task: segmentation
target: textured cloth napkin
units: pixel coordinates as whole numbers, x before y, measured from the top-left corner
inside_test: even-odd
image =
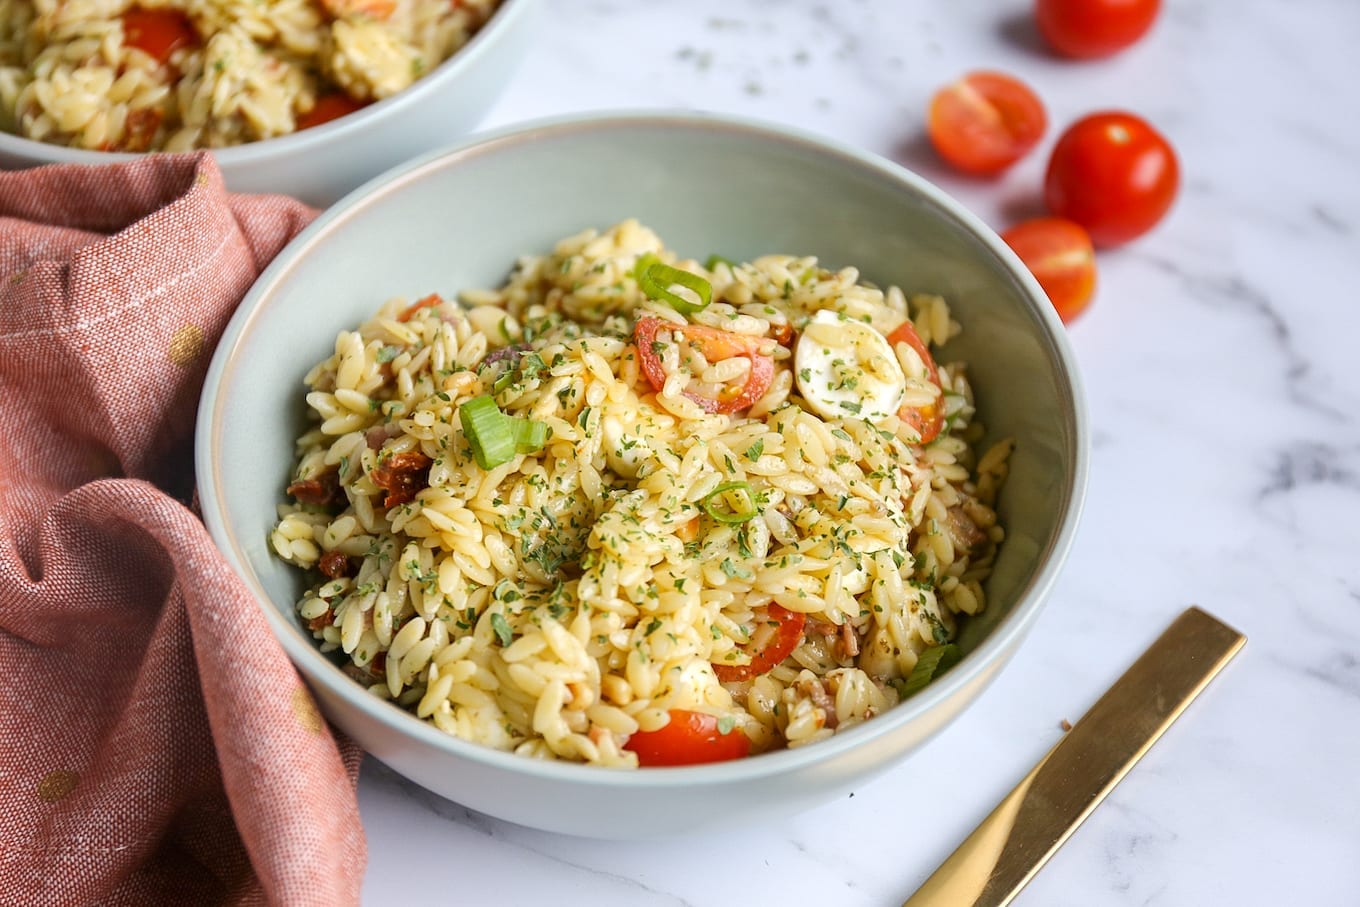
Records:
[[[17,905],[128,904],[230,904],[343,905],[356,903],[366,858],[355,793],[359,753],[350,743],[337,743],[249,594],[227,566],[189,505],[193,491],[192,440],[197,400],[210,355],[237,303],[260,271],[315,212],[285,197],[228,195],[212,157],[197,153],[99,167],[57,166],[0,175],[0,677],[0,903]]]

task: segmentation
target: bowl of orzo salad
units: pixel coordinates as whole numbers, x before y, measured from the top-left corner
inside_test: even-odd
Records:
[[[313,204],[328,204],[382,170],[467,132],[492,103],[526,51],[536,0],[271,0],[265,3],[209,0],[0,0],[0,165],[13,168],[56,162],[99,163],[145,153],[213,150],[231,190],[291,194]]]
[[[743,816],[783,815],[840,794],[916,748],[977,696],[1028,632],[1071,544],[1085,483],[1085,430],[1078,382],[1059,324],[1023,267],[991,232],[937,189],[894,165],[818,139],[741,121],[696,115],[632,114],[536,123],[432,154],[395,171],[319,219],[279,257],[248,296],[217,352],[205,386],[196,454],[205,521],[334,722],[398,772],[473,808],[536,828],[605,837],[676,834]]]

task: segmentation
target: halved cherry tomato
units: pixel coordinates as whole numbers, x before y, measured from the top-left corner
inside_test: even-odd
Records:
[[[751,366],[746,382],[738,388],[725,389],[716,399],[689,392],[684,395],[711,413],[732,413],[753,406],[768,390],[774,376],[774,363],[771,357],[760,352],[767,339],[733,333],[698,324],[679,325],[651,316],[642,316],[635,325],[635,340],[643,373],[655,391],[661,391],[667,378],[655,347],[657,334],[662,328],[680,333],[711,362],[740,356],[749,359]]]
[[[920,437],[920,444],[927,444],[938,436],[944,425],[943,396],[935,403],[922,407],[904,405],[898,412],[898,417],[913,427]],[[897,343],[905,343],[916,352],[925,365],[928,379],[942,389],[936,364],[927,347],[908,320],[888,335],[887,340],[894,349]]]
[[[669,712],[670,723],[654,731],[639,731],[629,737],[623,748],[637,754],[640,765],[646,767],[689,765],[731,760],[746,757],[750,750],[750,739],[741,730],[731,729],[724,733],[720,728],[718,719],[709,714],[672,708]]]
[[[1096,279],[1095,253],[1089,234],[1079,225],[1065,218],[1043,217],[1024,221],[1001,234],[1002,238],[1016,253],[1034,275],[1064,322],[1069,323],[1086,308],[1093,295]]]
[[[1101,112],[1076,121],[1059,139],[1050,158],[1045,181],[1045,199],[1050,212],[1078,223],[1086,229],[1097,247],[1115,246],[1138,237],[1156,225],[1169,210],[1179,189],[1179,165],[1170,143],[1148,123],[1136,115],[1122,112]]]
[[[750,661],[742,666],[716,663],[712,665],[715,674],[721,682],[735,682],[747,680],[766,673],[783,661],[802,642],[806,620],[806,615],[788,610],[777,604],[771,603],[766,606],[767,617],[763,619],[757,618],[755,631],[751,634]]]
[[[1150,29],[1159,12],[1160,0],[1035,0],[1035,18],[1038,29],[1048,43],[1061,54],[1074,58],[1087,59],[1108,56],[1136,42]]]
[[[1041,101],[1032,89],[1013,77],[998,72],[981,71],[970,73],[939,90],[932,99],[928,119],[928,135],[937,152],[953,166],[970,174],[988,176],[999,173],[1028,153],[1038,142],[1046,130],[1047,116]]]
[[[407,306],[397,317],[397,321],[402,322],[407,322],[421,310],[437,306],[445,302],[438,293],[426,296]]]
[[[354,112],[366,106],[368,102],[354,99],[342,92],[332,92],[318,97],[312,109],[298,117],[296,121],[296,131],[308,129],[339,118]]]
[[[198,44],[198,35],[188,17],[178,10],[167,8],[146,9],[133,6],[122,15],[123,45],[138,48],[162,64],[167,63],[172,53],[178,49]]]

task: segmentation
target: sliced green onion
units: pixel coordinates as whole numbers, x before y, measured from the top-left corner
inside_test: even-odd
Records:
[[[507,415],[500,410],[492,396],[482,395],[467,402],[460,407],[459,415],[465,436],[470,443],[475,460],[481,468],[490,470],[509,461],[517,454],[537,453],[545,446],[550,431],[546,423]]]
[[[748,521],[757,515],[754,490],[748,481],[735,481],[721,484],[701,500],[701,506],[710,517],[720,522],[730,524],[739,524]],[[718,504],[727,492],[744,491],[749,502],[749,509],[740,511],[719,508]]]
[[[491,390],[493,394],[498,394],[513,383],[515,376],[515,369],[508,367],[500,376],[496,378],[492,385]]]
[[[463,431],[471,446],[474,458],[481,468],[490,470],[512,459],[516,453],[515,437],[509,420],[500,410],[491,396],[483,395],[466,402],[459,408],[459,416]]]
[[[700,311],[710,304],[712,297],[712,285],[701,276],[663,264],[651,252],[639,257],[634,269],[634,275],[639,287],[648,298],[664,302],[683,315]],[[697,295],[698,303],[675,293],[669,288],[675,285],[682,286]]]
[[[710,255],[705,262],[704,266],[706,270],[713,271],[720,264],[726,264],[730,268],[735,268],[735,263],[729,259],[716,253]]]
[[[500,612],[495,612],[491,614],[490,620],[491,626],[499,641],[502,647],[508,647],[511,643],[513,639],[513,632],[504,616]]]
[[[548,432],[548,425],[543,422],[515,417],[508,417],[510,424],[515,448],[518,453],[535,453],[541,450],[546,443]]]
[[[961,659],[962,653],[957,645],[951,643],[926,649],[919,655],[916,665],[900,687],[901,698],[908,697],[926,686],[937,676],[945,672]]]

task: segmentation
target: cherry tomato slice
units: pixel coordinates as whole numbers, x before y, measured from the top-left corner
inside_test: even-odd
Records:
[[[402,322],[407,322],[421,310],[437,306],[445,302],[440,295],[436,293],[424,297],[409,305],[398,314],[397,321]]]
[[[718,719],[709,714],[672,708],[669,712],[670,722],[656,731],[639,731],[629,737],[623,748],[636,753],[642,767],[679,766],[724,761],[746,757],[750,750],[750,739],[741,730],[733,729],[724,734],[720,729]]]
[[[1044,217],[1023,221],[1001,234],[1002,238],[1018,255],[1041,285],[1064,323],[1069,323],[1087,307],[1094,293],[1096,278],[1095,252],[1089,235],[1080,225],[1064,218]]]
[[[174,50],[198,44],[198,36],[187,16],[178,10],[166,8],[147,9],[133,6],[122,15],[123,41],[125,46],[138,48],[162,64],[166,64]]]
[[[920,437],[920,444],[927,444],[938,436],[942,429],[945,421],[942,395],[936,403],[923,407],[903,406],[898,413],[899,418],[913,427]],[[910,321],[906,321],[886,337],[892,347],[899,343],[905,343],[917,353],[926,367],[928,379],[943,391],[938,374],[938,369],[933,357]]]
[[[1151,27],[1159,12],[1161,0],[1035,0],[1035,19],[1038,30],[1051,47],[1062,55],[1077,59],[1090,59],[1108,56],[1137,42]]]
[[[655,347],[657,333],[664,328],[678,332],[697,348],[710,362],[740,356],[747,358],[751,365],[746,382],[738,388],[726,388],[717,399],[686,391],[685,396],[703,407],[706,412],[728,414],[749,408],[765,394],[773,380],[774,364],[772,357],[759,353],[766,339],[737,334],[698,324],[677,325],[653,316],[642,316],[635,325],[635,341],[644,375],[654,390],[659,392],[664,386],[667,377]]]
[[[802,642],[807,615],[791,611],[771,602],[766,608],[767,617],[763,619],[757,618],[756,630],[752,635],[750,660],[747,664],[733,665],[716,663],[712,665],[715,674],[721,682],[735,682],[747,680],[766,673],[783,661]]]
[[[1098,248],[1123,244],[1147,232],[1161,220],[1173,203],[1179,187],[1179,164],[1170,143],[1146,121],[1131,113],[1102,111],[1077,121],[1059,138],[1050,158],[1045,180],[1045,199],[1050,212],[1078,223],[1085,228]]]
[[[974,175],[987,176],[998,174],[1029,152],[1042,137],[1047,125],[1047,116],[1041,101],[1032,89],[1013,77],[998,72],[981,71],[968,74],[938,91],[931,102],[928,118],[928,136],[941,157],[958,169]]]
[[[354,99],[341,92],[332,92],[319,96],[311,110],[297,117],[295,130],[299,131],[321,125],[362,109],[368,102]]]

